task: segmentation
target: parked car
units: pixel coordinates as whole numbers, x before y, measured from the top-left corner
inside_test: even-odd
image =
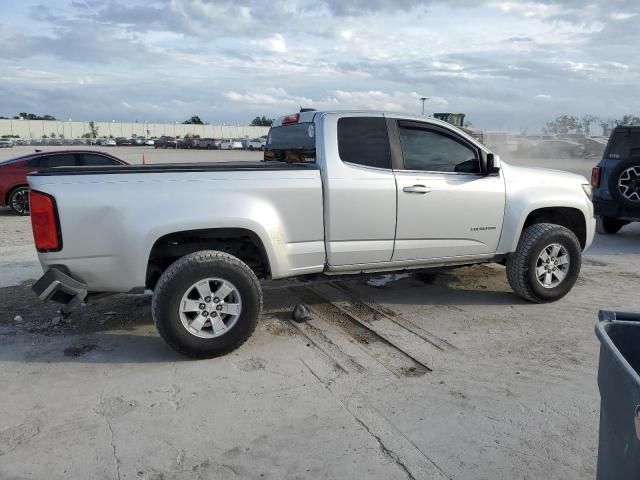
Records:
[[[8,206],[19,215],[29,215],[27,174],[37,169],[64,166],[93,166],[116,165],[127,165],[125,161],[103,152],[78,150],[62,151],[37,152],[16,158],[0,162],[0,206]]]
[[[198,139],[196,143],[196,148],[203,149],[218,149],[220,144],[220,141],[213,138],[204,138],[202,139]]]
[[[591,182],[594,194],[594,205],[597,222],[597,232],[605,234],[615,234],[627,224],[640,221],[640,126],[620,125],[613,130],[606,147],[602,160],[593,168]]]
[[[550,158],[582,158],[584,153],[584,146],[582,142],[574,141],[576,140],[555,138],[548,140],[543,140],[531,147],[526,153],[529,157]]]
[[[263,151],[265,150],[266,142],[266,138],[256,138],[248,141],[247,146],[248,149],[252,151],[255,150],[259,150]]]
[[[243,149],[243,145],[240,139],[225,139],[220,142],[220,149],[225,150],[241,150]]]
[[[198,139],[191,137],[184,137],[186,138],[182,138],[177,141],[177,148],[189,149],[196,148],[196,146]]]
[[[153,139],[147,139],[146,141],[145,139],[144,145],[149,146],[154,146],[156,141]]]
[[[1,138],[0,141],[0,148],[12,148],[14,145],[12,140],[7,138]]]
[[[118,137],[115,139],[116,145],[121,146],[130,146],[134,143],[133,142],[131,139],[122,137]]]
[[[162,136],[156,140],[154,146],[156,148],[175,148],[177,147],[177,143],[175,137],[163,136]]]
[[[531,302],[553,302],[570,292],[579,275],[583,251],[591,245],[595,228],[589,183],[584,177],[566,172],[510,166],[462,130],[436,119],[374,112],[301,112],[278,119],[270,130],[265,155],[269,161],[179,165],[153,165],[87,169],[67,168],[31,174],[32,200],[38,203],[38,216],[32,220],[36,250],[45,273],[33,287],[38,297],[63,302],[64,312],[83,301],[87,292],[131,292],[154,291],[152,314],[160,335],[177,351],[197,358],[222,355],[240,346],[254,331],[263,301],[259,277],[275,279],[314,274],[338,274],[432,268],[491,262],[506,264],[507,278],[516,294]],[[213,206],[198,210],[194,205]]]
[[[117,144],[117,142],[113,139],[107,138],[109,139],[103,139],[101,145],[106,146],[116,146]]]

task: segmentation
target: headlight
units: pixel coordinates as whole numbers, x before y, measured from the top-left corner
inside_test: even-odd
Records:
[[[590,184],[582,184],[582,188],[584,192],[591,202],[593,198],[592,189],[592,188]]]

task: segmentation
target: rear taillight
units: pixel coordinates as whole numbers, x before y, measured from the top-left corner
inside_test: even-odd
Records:
[[[54,198],[44,193],[31,190],[29,199],[31,220],[35,244],[38,251],[59,251],[62,247],[62,243],[56,205]]]
[[[601,177],[601,167],[597,166],[592,169],[591,180],[591,186],[594,188],[598,188],[600,187]]]

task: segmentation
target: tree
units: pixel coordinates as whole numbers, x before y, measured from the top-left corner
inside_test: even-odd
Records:
[[[572,132],[578,133],[582,133],[582,126],[580,121],[575,116],[561,115],[551,122],[547,122],[542,131],[547,134],[560,135],[566,135]]]
[[[599,122],[599,118],[593,115],[587,114],[582,116],[581,122],[581,126],[585,136],[589,137],[590,135],[591,137],[591,125],[594,123]]]
[[[90,121],[89,124],[90,134],[91,138],[97,138],[99,133],[98,130],[99,130],[94,121]]]
[[[50,138],[56,138],[56,135],[53,131],[50,135]]]
[[[181,123],[186,124],[192,124],[203,125],[205,124],[196,114],[189,119]]]
[[[640,124],[640,117],[631,114],[627,114],[623,116],[621,120],[617,120],[616,123],[618,125],[631,125]]]
[[[253,126],[271,126],[273,123],[273,119],[269,119],[264,116],[261,117],[257,116],[252,121],[250,125]]]
[[[13,117],[13,119],[19,119],[21,118],[27,120],[56,120],[56,118],[50,115],[46,115],[40,116],[35,114],[24,112],[22,112],[18,115]]]

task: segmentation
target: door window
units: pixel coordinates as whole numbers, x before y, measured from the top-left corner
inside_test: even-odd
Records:
[[[105,156],[94,154],[89,154],[85,153],[81,154],[82,160],[82,165],[91,166],[117,165],[120,163],[115,160]]]
[[[338,145],[340,158],[344,162],[370,167],[391,169],[391,159],[389,141],[385,119],[381,117],[345,117],[338,120]]]
[[[63,154],[51,155],[43,158],[42,163],[42,167],[50,168],[54,167],[71,166],[77,166],[79,162],[76,155],[72,153],[67,154]]]
[[[480,174],[480,163],[477,149],[471,147],[452,137],[438,131],[423,128],[408,126],[400,124],[399,130],[404,158],[404,169],[435,172]]]

